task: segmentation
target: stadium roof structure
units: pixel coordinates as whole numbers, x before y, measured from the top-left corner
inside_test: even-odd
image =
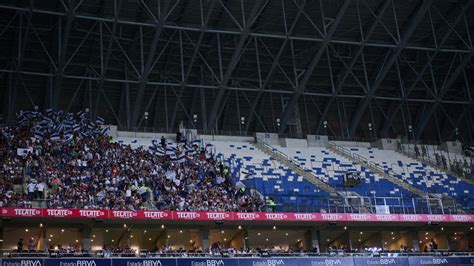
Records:
[[[345,139],[407,136],[436,141],[450,140],[458,136],[468,142],[473,140],[474,48],[474,0],[468,0],[155,0],[69,0],[47,1],[3,0],[0,4],[0,87],[4,121],[11,121],[19,110],[52,108],[73,111],[89,109],[93,117],[100,115],[121,129],[133,130],[146,127],[166,131],[176,130],[181,122],[204,132],[278,132],[283,135],[297,136],[325,134]]]

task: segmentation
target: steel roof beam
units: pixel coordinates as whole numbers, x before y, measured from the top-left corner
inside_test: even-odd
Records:
[[[257,95],[251,105],[249,116],[245,130],[245,132],[248,132],[249,128],[254,117],[257,115],[255,110],[258,104],[261,103],[260,99],[272,79],[273,73],[279,64],[280,58],[285,50],[287,44],[290,38],[285,38],[279,49],[279,50],[274,60],[263,83],[260,87],[260,89]],[[306,2],[305,0],[299,8],[298,7],[298,12],[295,17],[293,21],[287,34],[289,36],[292,34],[296,25],[299,20],[299,18],[303,12]]]
[[[138,123],[141,107],[142,109],[142,102],[144,94],[145,89],[148,83],[148,77],[151,72],[151,68],[154,61],[155,54],[158,46],[159,38],[161,34],[166,17],[167,19],[168,8],[170,0],[165,0],[163,11],[164,14],[159,17],[155,22],[155,29],[153,39],[149,48],[148,55],[144,69],[139,80],[138,88],[132,115],[132,121],[131,123],[132,127],[136,127]]]
[[[405,95],[408,97],[410,93],[414,90],[416,86],[423,78],[423,74],[429,69],[431,64],[440,51],[440,49],[436,49],[430,56],[423,67],[420,72],[417,73],[415,80],[412,84],[406,91]],[[387,134],[391,123],[401,107],[403,103],[399,103],[389,114],[389,118],[386,121],[384,126],[381,132],[381,135],[384,136]],[[443,46],[449,38],[454,29],[459,22],[463,19],[463,15],[458,15],[451,28],[451,25],[448,30],[444,35],[440,43],[437,44],[438,48]],[[464,8],[467,9],[471,6],[474,1],[470,1]],[[462,10],[461,13],[465,13]]]
[[[371,101],[375,93],[379,88],[382,82],[395,62],[402,51],[406,46],[410,38],[415,31],[418,25],[422,20],[430,7],[433,1],[434,0],[424,0],[420,7],[418,9],[416,13],[408,24],[408,28],[403,36],[401,41],[382,67],[374,81],[371,85],[365,99],[360,102],[352,119],[351,125],[349,129],[349,137],[353,137],[356,130],[362,117]]]
[[[469,63],[471,59],[474,55],[474,48],[471,48],[471,52],[469,55],[465,55],[464,58],[461,58],[461,61],[453,73],[450,77],[442,87],[437,95],[436,100],[434,104],[430,105],[429,109],[423,113],[419,122],[416,128],[415,133],[417,140],[421,136],[429,120],[433,114],[437,109],[441,103],[440,104],[440,100],[443,99],[448,90],[454,83],[458,77],[462,72],[467,63]]]
[[[351,2],[350,0],[345,0],[341,7],[339,9],[335,19],[330,26],[330,28],[325,37],[323,42],[314,56],[311,61],[301,81],[296,89],[295,93],[289,103],[286,107],[284,113],[282,117],[281,122],[279,133],[284,133],[286,130],[288,121],[293,110],[304,90],[308,81],[317,65],[322,57],[329,43],[344,15]]]
[[[263,4],[263,0],[257,0],[253,6],[249,16],[244,26],[244,30],[241,34],[239,42],[234,50],[232,57],[223,77],[220,83],[218,92],[207,123],[209,129],[213,129],[215,126],[217,121],[220,108],[221,101],[224,95],[225,90],[233,72],[239,61],[242,55],[244,46],[246,43],[247,39],[250,35],[252,27],[263,10],[268,2],[268,0]]]

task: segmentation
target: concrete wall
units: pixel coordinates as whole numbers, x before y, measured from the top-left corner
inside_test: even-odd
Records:
[[[388,139],[382,138],[384,139],[380,139],[373,143],[372,142],[372,147],[373,147],[386,150],[396,150],[397,148],[397,139]]]
[[[280,142],[280,146],[284,147],[295,148],[306,148],[308,147],[307,142],[305,139],[300,139],[286,138],[282,138],[278,141]]]
[[[163,136],[167,139],[171,139],[175,140],[176,136],[176,134],[166,133],[162,133],[142,132],[122,131],[118,131],[117,133],[117,137],[123,137],[138,138],[142,138],[159,139]]]
[[[367,142],[360,142],[342,141],[333,141],[337,144],[341,146],[350,147],[371,147],[371,143]]]
[[[328,136],[322,135],[307,135],[307,146],[310,147],[326,147],[328,142]]]
[[[279,145],[279,138],[277,133],[261,133],[257,132],[255,135],[256,140],[260,140],[270,145]]]
[[[204,140],[205,141],[225,141],[244,142],[254,142],[254,137],[242,136],[232,136],[214,135],[200,135],[199,138]]]
[[[116,125],[109,125],[108,127],[110,128],[108,132],[108,135],[114,137],[112,138],[116,138],[118,133],[118,130]]]
[[[442,143],[439,147],[440,150],[446,151],[450,153],[458,154],[462,155],[463,154],[462,147],[461,143],[456,141],[454,142],[448,142]]]

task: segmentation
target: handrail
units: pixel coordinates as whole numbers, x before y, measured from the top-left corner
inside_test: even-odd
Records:
[[[273,152],[274,152],[283,157],[294,165],[298,167],[303,169],[305,172],[309,172],[312,173],[315,177],[320,178],[313,173],[312,172],[312,170],[307,168],[308,167],[303,166],[292,158],[286,154],[274,147],[268,144],[263,141],[257,139],[257,143],[259,143],[263,145],[265,147],[269,149]]]
[[[291,158],[287,155],[276,148],[268,144],[264,141],[257,138],[256,141],[257,145],[261,145],[263,148],[268,150],[283,158],[285,160],[291,165],[295,166],[294,167],[293,171],[302,171],[301,175],[311,175],[306,177],[308,180],[324,190],[330,193],[336,193],[337,191],[332,186],[320,179],[320,177],[315,174],[312,170],[307,168]]]
[[[412,158],[413,159],[429,165],[433,168],[438,170],[440,173],[444,172],[445,174],[450,175],[470,184],[474,184],[474,180],[471,180],[463,177],[449,168],[450,167],[448,164],[446,169],[443,167],[437,164],[437,162],[431,158],[427,156],[423,157],[424,156],[416,156],[416,153],[410,150],[397,150],[397,152],[401,153],[401,154]]]
[[[387,170],[383,168],[376,163],[357,153],[353,152],[348,149],[337,144],[333,142],[328,142],[328,143],[331,147],[337,151],[342,151],[345,156],[351,157],[366,164],[370,167],[374,169],[379,172],[384,173],[392,177],[393,177],[393,182],[397,182],[400,186],[419,195],[424,195],[428,196],[428,193],[426,193],[420,189],[416,187],[412,186],[397,178],[396,176],[400,175],[401,174],[395,172],[392,170]]]
[[[201,252],[190,252],[186,251],[180,252],[150,252],[143,250],[128,253],[124,252],[117,253],[100,250],[101,251],[88,252],[63,253],[59,251],[46,252],[42,251],[26,252],[17,252],[9,250],[1,250],[0,257],[7,258],[47,258],[51,257],[60,258],[71,258],[75,257],[88,258],[184,258],[210,258],[223,257],[248,258],[263,257],[286,258],[317,257],[333,257],[336,255],[339,257],[372,257],[375,255],[381,257],[409,257],[422,256],[441,257],[445,256],[456,257],[469,257],[474,256],[474,252],[468,251],[453,251],[446,249],[439,249],[432,252],[414,252],[410,251],[404,252],[378,249],[376,250],[346,251],[342,249],[334,249],[327,252],[316,252],[294,251],[284,252],[265,250],[258,252],[253,251],[249,252],[242,252],[235,250],[222,249],[214,252],[205,251]]]

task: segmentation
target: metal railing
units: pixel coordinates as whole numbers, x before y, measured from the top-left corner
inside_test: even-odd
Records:
[[[413,252],[409,251],[405,252],[385,250],[380,250],[374,251],[370,250],[366,251],[350,251],[339,249],[335,249],[327,252],[318,252],[294,251],[284,252],[265,250],[258,252],[254,251],[248,252],[222,250],[217,252],[212,252],[206,251],[198,252],[194,251],[152,252],[145,250],[136,251],[128,253],[122,252],[118,253],[105,251],[83,251],[71,253],[67,253],[54,250],[49,252],[45,251],[20,252],[9,250],[0,250],[2,258],[220,258],[224,257],[245,258],[273,257],[280,258],[322,257],[401,257],[424,256],[434,256],[438,257],[445,256],[455,256],[460,257],[469,256],[474,256],[474,252],[470,251],[456,251],[444,249],[440,249],[429,252]]]

